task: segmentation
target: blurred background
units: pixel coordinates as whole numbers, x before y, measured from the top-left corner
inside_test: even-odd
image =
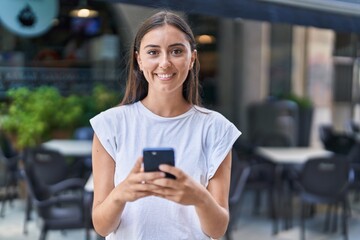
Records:
[[[149,16],[161,9],[173,10],[187,19],[194,32],[198,45],[198,54],[201,65],[200,78],[204,105],[221,113],[234,123],[243,133],[235,147],[241,160],[256,158],[254,150],[257,146],[278,146],[320,148],[347,156],[357,141],[360,121],[359,103],[360,99],[360,23],[360,2],[355,0],[206,0],[184,0],[180,1],[162,0],[1,0],[0,8],[0,130],[9,143],[6,151],[3,143],[3,154],[7,159],[18,154],[22,160],[27,149],[34,148],[54,139],[76,139],[91,141],[91,137],[77,137],[78,129],[89,129],[88,120],[97,113],[118,104],[123,94],[126,77],[126,62],[130,45],[139,24]],[[23,166],[19,160],[15,173],[15,195],[8,194],[7,165],[3,166],[2,202],[8,204],[11,199],[22,208],[26,205],[22,200],[27,199],[26,186],[21,186],[23,177],[17,170]],[[91,157],[84,154],[82,162],[78,164],[79,155],[69,155],[66,160],[71,167],[71,176],[87,180],[91,174]],[[338,136],[351,138],[350,143],[328,147],[323,134],[323,126],[329,126]],[[7,206],[4,216],[0,221],[0,228],[5,224],[7,215],[17,211]],[[263,223],[267,236],[271,237],[270,222]],[[20,238],[8,236],[3,239],[34,239],[20,233]],[[248,239],[264,239],[266,238],[246,235]],[[291,236],[280,239],[298,239]]]
[[[44,85],[56,87],[64,95],[74,94],[81,95],[90,92],[98,82],[116,91],[120,99],[125,80],[126,57],[133,35],[141,21],[159,9],[171,9],[186,17],[192,27],[197,38],[201,70],[200,76],[203,89],[204,104],[221,112],[234,122],[243,132],[243,139],[249,137],[248,130],[247,108],[250,104],[275,98],[295,97],[304,102],[309,100],[314,110],[312,125],[313,129],[320,123],[333,123],[337,129],[344,129],[344,122],[348,120],[358,120],[357,102],[359,97],[358,64],[358,27],[357,1],[309,1],[273,0],[209,1],[205,4],[201,1],[150,1],[140,0],[132,1],[110,0],[54,0],[50,1],[18,1],[18,6],[8,3],[13,1],[4,1],[3,12],[12,12],[13,16],[18,16],[27,6],[39,23],[42,19],[41,15],[49,12],[35,7],[46,2],[57,4],[53,16],[42,28],[34,33],[29,32],[32,27],[23,25],[22,29],[4,18],[1,25],[0,52],[0,97],[5,102],[9,89],[21,87],[35,88]],[[83,17],[71,15],[72,10],[86,6],[96,10],[96,14]],[[315,130],[311,135],[310,144],[318,144],[318,138]]]

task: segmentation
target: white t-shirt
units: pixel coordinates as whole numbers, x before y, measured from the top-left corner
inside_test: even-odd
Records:
[[[140,101],[133,104],[115,107],[101,113],[90,120],[92,126],[97,136],[107,152],[111,155],[115,162],[115,169],[114,184],[117,185],[127,177],[135,162],[141,154],[144,147],[171,147],[175,149],[175,165],[196,181],[206,186],[215,173],[219,166],[231,149],[233,144],[241,133],[232,123],[219,113],[204,108],[194,107],[182,115],[168,118],[159,116],[151,112]],[[121,217],[121,223],[118,228],[105,239],[110,240],[168,240],[193,239],[200,240],[211,239],[202,232],[198,217],[193,206],[185,206],[157,197],[146,197],[136,201],[127,203]]]

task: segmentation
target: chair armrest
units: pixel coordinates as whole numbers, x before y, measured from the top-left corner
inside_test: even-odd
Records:
[[[79,189],[83,190],[86,183],[87,182],[83,179],[77,178],[69,178],[58,183],[51,185],[50,190],[51,193],[54,194],[67,190],[70,190]]]
[[[76,196],[72,195],[68,194],[70,195],[62,195],[52,196],[51,198],[44,200],[41,201],[35,200],[35,205],[40,208],[45,208],[50,207],[54,205],[65,204],[71,204],[82,205],[83,203],[83,197],[81,196]]]
[[[239,201],[243,192],[248,178],[250,174],[251,170],[249,166],[246,166],[242,171],[241,175],[239,179],[234,188],[234,192],[232,196],[230,197],[229,202],[231,204],[235,203]]]

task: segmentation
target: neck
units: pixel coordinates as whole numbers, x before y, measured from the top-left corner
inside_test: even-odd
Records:
[[[155,114],[164,117],[174,117],[182,114],[188,111],[191,107],[191,106],[183,97],[179,98],[173,97],[158,97],[154,98],[148,96],[141,101],[143,105]]]

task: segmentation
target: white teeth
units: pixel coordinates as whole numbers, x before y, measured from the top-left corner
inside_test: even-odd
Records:
[[[169,78],[173,75],[171,74],[158,74],[158,77],[163,78]]]

